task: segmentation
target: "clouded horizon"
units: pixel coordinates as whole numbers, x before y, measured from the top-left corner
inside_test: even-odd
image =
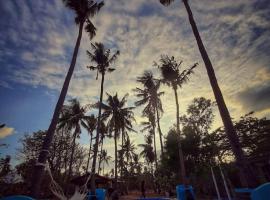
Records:
[[[78,32],[78,28],[74,22],[74,15],[72,11],[65,8],[61,0],[36,1],[20,0],[0,1],[0,10],[2,14],[0,21],[0,44],[1,48],[0,62],[1,66],[0,83],[1,104],[0,109],[0,123],[6,123],[8,127],[0,132],[1,143],[7,143],[11,145],[3,152],[14,154],[19,145],[18,140],[23,134],[47,128],[66,73],[68,69]],[[163,7],[158,0],[123,0],[113,1],[105,0],[105,5],[93,21],[98,30],[97,35],[92,42],[101,42],[113,51],[120,50],[120,56],[115,65],[116,71],[105,76],[105,91],[111,94],[118,92],[119,97],[129,92],[128,102],[131,107],[136,99],[131,89],[139,86],[136,82],[136,77],[140,75],[146,70],[152,70],[158,78],[158,70],[153,66],[153,62],[159,60],[161,54],[167,54],[183,61],[183,68],[198,62],[199,64],[189,82],[179,92],[181,114],[184,114],[188,104],[196,97],[204,97],[214,99],[204,65],[199,53],[197,45],[189,24],[186,12],[181,1],[175,1],[170,7]],[[232,117],[236,119],[251,111],[255,111],[258,117],[270,116],[270,37],[270,6],[267,0],[221,0],[217,1],[207,0],[189,0],[190,4],[202,38],[214,67],[219,84]],[[91,48],[88,36],[84,32],[74,74],[70,86],[67,99],[77,97],[83,104],[96,102],[98,98],[100,81],[95,81],[95,73],[88,70],[86,66],[90,64],[85,51]],[[164,113],[161,120],[162,131],[166,134],[175,121],[175,104],[171,88],[162,85],[161,90],[166,93],[162,98]],[[135,113],[137,121],[135,128],[139,130],[139,124],[143,119],[141,115],[141,109],[136,109]],[[132,134],[132,140],[137,144],[144,142],[142,134]],[[221,120],[216,108],[214,128],[221,125]],[[83,132],[83,140],[88,136]],[[82,144],[88,144],[82,140]]]

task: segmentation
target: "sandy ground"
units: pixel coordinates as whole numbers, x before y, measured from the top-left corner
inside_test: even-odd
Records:
[[[120,200],[135,200],[141,197],[141,193],[139,192],[130,192],[129,195],[127,195],[121,196]],[[146,192],[146,197],[164,197],[164,196],[157,194],[156,194],[152,192]]]

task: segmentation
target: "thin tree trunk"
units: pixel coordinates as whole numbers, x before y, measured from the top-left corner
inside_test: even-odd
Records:
[[[163,147],[162,134],[163,136],[160,126],[160,120],[159,111],[157,107],[157,104],[156,106],[156,110],[157,118],[157,122],[159,134],[161,149],[161,156],[162,158],[164,154]]]
[[[186,172],[185,168],[184,157],[182,149],[181,140],[180,126],[179,111],[179,104],[178,99],[177,88],[175,87],[172,89],[174,90],[176,105],[176,112],[177,110],[176,114],[177,126],[177,133],[179,138],[179,142],[177,143],[178,145],[178,150],[180,162],[180,172],[181,180],[184,185],[186,184]]]
[[[103,94],[104,78],[105,74],[103,72],[102,76],[101,85],[100,96],[100,101],[99,99],[100,104],[99,107],[98,120],[97,129],[95,145],[94,146],[94,150],[92,166],[91,173],[92,171],[91,186],[91,194],[95,195],[96,194],[95,192],[96,188],[95,181],[96,165],[98,150],[99,137],[100,133],[101,117],[101,104],[103,101]]]
[[[72,60],[67,74],[64,83],[58,100],[55,108],[52,120],[48,129],[47,132],[46,136],[43,142],[42,149],[40,152],[37,163],[34,168],[32,184],[32,188],[31,192],[32,196],[38,198],[40,187],[41,182],[44,171],[44,166],[46,162],[49,150],[54,134],[58,121],[60,113],[61,110],[68,90],[69,85],[75,66],[78,52],[81,40],[84,22],[81,22],[79,26],[79,32],[74,50]]]
[[[229,139],[232,150],[236,158],[236,163],[239,169],[240,174],[242,182],[242,186],[247,187],[254,187],[258,185],[258,180],[251,168],[250,164],[245,157],[239,141],[239,139],[234,128],[229,112],[226,105],[221,91],[218,84],[212,64],[209,58],[201,38],[198,30],[190,7],[187,0],[183,0],[186,9],[189,17],[189,21],[191,25],[192,29],[198,45],[198,47],[205,65],[210,82],[213,91],[219,110],[227,135],[228,139]]]
[[[103,136],[101,140],[101,145],[100,154],[98,168],[98,175],[100,172],[100,168],[102,160],[102,156],[103,144]]]
[[[86,172],[88,171],[91,154],[92,145],[93,133],[92,131],[90,138],[90,144],[89,148],[88,157],[87,163]]]
[[[74,132],[72,144],[71,154],[69,166],[69,170],[67,178],[67,183],[68,185],[65,190],[65,192],[66,194],[69,189],[69,184],[70,178],[72,174],[72,167],[73,163],[74,155],[76,144],[76,139],[78,132],[78,127],[76,127]]]
[[[115,184],[114,188],[117,189],[118,174],[117,173],[117,133],[115,132],[114,136],[115,150]]]
[[[151,125],[153,126],[153,132],[154,146],[155,160],[155,167],[157,171],[157,154],[156,147],[156,143],[155,134],[156,136],[155,131],[155,125]]]

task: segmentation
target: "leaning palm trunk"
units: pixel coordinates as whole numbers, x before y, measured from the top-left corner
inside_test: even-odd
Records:
[[[74,155],[76,144],[76,140],[78,132],[78,127],[76,127],[74,132],[72,144],[71,154],[69,166],[69,170],[67,180],[68,183],[70,179],[70,178],[72,174],[72,167],[73,163]]]
[[[91,156],[92,145],[93,135],[92,134],[94,133],[91,133],[90,140],[90,144],[89,148],[88,157],[86,171],[87,173],[89,166],[89,164]]]
[[[163,157],[163,152],[164,154],[163,147],[162,134],[160,126],[160,119],[159,112],[157,106],[156,107],[157,121],[158,128],[160,141],[161,149],[161,157]]]
[[[45,138],[43,142],[42,148],[39,155],[37,163],[35,166],[33,176],[31,191],[33,197],[38,197],[41,182],[44,171],[44,166],[48,156],[49,150],[54,134],[58,121],[60,113],[61,110],[68,90],[69,85],[75,66],[79,48],[81,40],[84,22],[81,22],[79,26],[79,32],[76,43],[71,63],[67,74],[64,83],[57,103],[55,108],[52,120],[49,127]]]
[[[257,185],[258,181],[255,175],[252,170],[250,165],[245,157],[240,144],[239,139],[234,128],[229,112],[226,105],[222,94],[218,84],[212,64],[209,58],[199,33],[191,10],[187,0],[183,0],[186,9],[189,17],[189,21],[191,25],[195,39],[196,37],[197,44],[206,68],[210,82],[220,113],[225,129],[228,138],[234,154],[236,158],[236,163],[239,169],[242,185],[246,187],[253,187]]]
[[[104,78],[105,74],[103,72],[102,74],[101,87],[100,94],[99,107],[98,120],[97,125],[96,138],[95,142],[94,149],[93,159],[91,173],[92,171],[93,176],[91,180],[91,194],[95,195],[95,193],[96,187],[95,182],[96,164],[98,151],[99,139],[100,132],[101,120],[101,108],[103,100],[103,94]]]
[[[180,174],[181,180],[183,184],[186,184],[186,172],[185,168],[184,157],[181,144],[180,129],[179,108],[178,96],[177,92],[177,88],[175,87],[173,87],[174,92],[175,96],[176,106],[176,113],[177,125],[176,129],[177,127],[177,132],[179,139],[178,143],[177,141],[178,147],[178,151],[180,162]]]

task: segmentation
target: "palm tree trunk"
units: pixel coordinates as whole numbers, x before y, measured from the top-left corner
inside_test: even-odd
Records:
[[[58,100],[55,108],[52,120],[48,129],[47,132],[46,136],[43,142],[42,149],[40,152],[37,163],[34,168],[32,184],[32,188],[31,192],[32,196],[37,198],[39,193],[40,187],[41,182],[44,171],[44,166],[46,162],[49,150],[54,134],[58,121],[60,113],[61,110],[68,90],[69,85],[75,66],[79,48],[81,40],[84,22],[85,21],[81,21],[79,27],[79,31],[76,43],[73,54],[72,60],[67,74],[64,83]]]
[[[180,115],[179,110],[179,104],[178,100],[177,87],[173,87],[174,92],[175,96],[176,106],[176,112],[177,110],[176,114],[177,126],[177,133],[179,138],[179,142],[177,143],[178,145],[178,149],[180,164],[180,172],[181,180],[184,185],[186,184],[186,172],[185,168],[184,157],[181,144],[181,139],[180,134],[181,136],[180,129],[180,124],[179,113]]]
[[[87,163],[86,172],[88,171],[89,165],[91,155],[92,143],[92,138],[93,140],[92,136],[93,138],[93,133],[91,133],[90,140],[90,144],[89,148],[88,157]]]
[[[154,146],[155,160],[155,167],[157,171],[157,156],[156,145],[156,141],[155,134],[156,136],[155,131],[155,126],[156,125],[152,124],[153,130],[153,134]]]
[[[100,154],[98,168],[98,175],[100,172],[100,168],[102,160],[102,156],[103,144],[103,138],[101,138],[101,145]]]
[[[163,135],[160,127],[160,120],[159,111],[157,107],[157,104],[156,106],[156,110],[157,118],[157,122],[159,134],[161,149],[161,157],[163,157],[163,153],[164,153],[163,149],[163,145],[162,136]]]
[[[70,178],[72,174],[72,168],[74,156],[75,149],[76,143],[76,139],[78,132],[78,127],[76,127],[74,132],[72,144],[71,154],[69,166],[69,170],[67,178],[67,184],[69,184]],[[65,192],[66,193],[68,191],[69,187],[67,185]]]
[[[101,117],[101,104],[103,101],[103,96],[104,78],[105,74],[103,72],[102,74],[101,87],[100,94],[100,98],[99,103],[100,101],[98,117],[97,127],[96,138],[94,148],[93,160],[92,165],[91,174],[92,172],[91,185],[91,194],[95,195],[96,186],[95,185],[95,181],[96,165],[98,150],[99,137],[100,133]]]
[[[220,113],[225,129],[228,138],[234,154],[236,158],[236,163],[239,169],[240,174],[242,182],[242,186],[247,187],[253,187],[257,186],[258,182],[257,178],[253,172],[250,165],[245,157],[239,141],[239,139],[234,128],[229,112],[226,105],[221,91],[218,84],[212,64],[209,58],[201,38],[198,30],[190,7],[187,0],[183,0],[186,9],[189,17],[189,21],[191,25],[193,32],[197,42],[198,47],[205,65],[210,82]]]
[[[115,184],[114,188],[117,189],[118,174],[117,171],[117,135],[116,130],[114,136],[115,150]]]

